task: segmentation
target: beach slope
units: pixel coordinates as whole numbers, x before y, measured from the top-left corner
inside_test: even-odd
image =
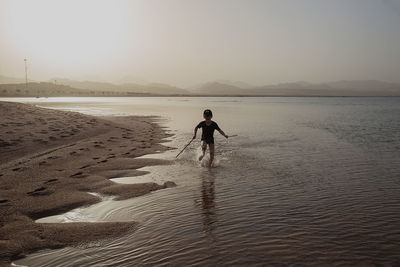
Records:
[[[159,143],[168,135],[151,117],[122,117],[102,118],[84,115],[79,113],[46,109],[30,105],[6,102],[0,102],[0,251],[0,265],[8,265],[12,260],[22,257],[26,254],[41,249],[68,246],[116,236],[134,229],[136,222],[65,223],[61,224],[42,224],[33,222],[39,218],[62,213],[81,206],[95,203],[101,200],[96,194],[89,194],[89,192],[113,196],[118,200],[142,195],[158,189],[174,186],[174,182],[167,182],[161,185],[156,183],[134,184],[125,185],[112,182],[110,178],[139,175],[145,173],[136,169],[150,165],[169,164],[166,161],[136,157],[168,149]]]

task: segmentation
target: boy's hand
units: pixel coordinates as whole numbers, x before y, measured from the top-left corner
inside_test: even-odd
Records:
[[[227,135],[223,135],[226,137],[224,138],[229,138],[229,136]]]

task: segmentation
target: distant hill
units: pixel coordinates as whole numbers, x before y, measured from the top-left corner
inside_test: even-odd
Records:
[[[146,84],[150,83],[146,80],[142,78],[133,76],[125,76],[120,79],[115,81],[114,83],[117,84],[127,84],[131,83],[136,84]]]
[[[230,85],[218,82],[208,82],[198,87],[191,91],[193,92],[191,93],[198,94],[218,95],[235,94],[244,94],[246,91],[238,86]]]
[[[54,78],[46,82],[51,83],[58,85],[64,85],[69,86],[74,88],[90,90],[101,90],[99,91],[105,90],[110,91],[114,85],[110,83],[99,82],[85,81],[78,81],[62,78]]]
[[[145,93],[152,94],[174,95],[185,95],[190,94],[190,92],[184,89],[160,83],[152,83],[145,85],[133,84],[127,83],[129,84],[123,84],[118,86],[118,87],[131,92]]]
[[[11,77],[0,75],[0,84],[10,84],[25,83],[25,79],[23,78],[19,78]],[[32,80],[27,80],[30,82],[32,82]]]
[[[104,82],[86,81],[78,81],[61,78],[54,78],[47,82],[29,82],[28,90],[25,89],[25,81],[22,79],[3,76],[0,76],[0,96],[111,96],[143,96],[150,95],[207,96],[400,96],[400,84],[386,82],[374,80],[367,80],[337,81],[322,83],[312,83],[301,81],[261,86],[255,86],[242,82],[216,81],[204,83],[192,89],[188,90],[160,83],[139,84],[135,83],[131,83],[117,84]]]
[[[352,81],[339,81],[316,84],[303,82],[289,83],[282,83],[282,84],[259,87],[251,89],[252,93],[259,94],[277,95],[310,96],[400,96],[400,84],[389,83],[375,80],[361,81],[356,80]]]
[[[333,89],[347,89],[366,90],[396,90],[400,89],[400,84],[386,82],[374,80],[358,80],[348,81],[342,80],[344,81],[337,81],[328,83],[329,87]]]
[[[354,81],[339,81],[324,83],[314,83],[302,82],[284,83],[254,87],[252,88],[240,88],[240,87],[216,82],[206,83],[191,91],[195,94],[206,95],[228,95],[251,96],[257,95],[268,96],[400,96],[400,84],[391,83],[373,80],[360,81],[356,80]]]
[[[94,97],[101,96],[148,96],[149,94],[138,93],[130,92],[119,92],[111,91],[91,90],[75,88],[67,85],[61,85],[52,83],[44,82],[38,83],[29,83],[26,88],[25,83],[19,84],[0,84],[0,97],[58,97],[75,96],[79,97],[96,96]]]
[[[76,81],[67,79],[59,78],[55,78],[50,80],[50,82],[55,83],[59,85],[66,85],[70,86],[74,88],[83,89],[94,91],[126,92],[135,93],[147,94],[168,95],[173,95],[190,94],[187,90],[165,84],[157,83],[146,84],[146,85],[132,83],[120,84],[107,83],[103,82],[85,81]]]
[[[247,89],[255,87],[254,85],[241,81],[237,81],[221,80],[216,80],[215,82],[223,84],[225,84],[237,87],[244,89]]]
[[[52,96],[59,96],[82,95],[89,92],[85,90],[76,89],[68,86],[56,86],[50,83],[28,83],[28,86],[26,87],[25,83],[15,84],[0,84],[0,96],[5,97],[23,97]]]

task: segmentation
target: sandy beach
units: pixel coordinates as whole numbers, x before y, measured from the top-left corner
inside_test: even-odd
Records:
[[[79,113],[47,109],[24,104],[0,102],[0,216],[1,220],[0,239],[0,265],[9,265],[12,261],[34,251],[47,248],[58,248],[117,236],[134,229],[135,222],[66,223],[62,224],[42,224],[33,222],[39,218],[62,213],[75,208],[99,202],[100,198],[87,192],[97,193],[104,195],[115,196],[116,201],[142,195],[152,191],[174,186],[174,182],[167,182],[161,185],[155,183],[135,184],[119,184],[108,180],[112,178],[139,175],[145,172],[136,169],[146,166],[168,164],[166,161],[152,159],[136,158],[143,155],[163,151],[168,148],[160,144],[167,135],[161,126],[155,123],[153,117],[122,117],[102,118],[84,115]]]

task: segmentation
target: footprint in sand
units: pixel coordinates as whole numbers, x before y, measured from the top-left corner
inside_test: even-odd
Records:
[[[43,161],[39,163],[39,167],[40,166],[47,164],[47,162],[45,161]]]
[[[75,151],[73,151],[68,154],[73,155],[77,154],[77,152]]]
[[[92,165],[89,164],[87,165],[83,165],[85,166],[80,167],[80,169],[84,169],[90,167]]]
[[[27,192],[28,195],[33,196],[50,195],[52,192],[46,189],[48,188],[45,187],[41,187],[34,190],[35,191]]]
[[[46,159],[56,159],[61,157],[58,156],[51,156]]]
[[[104,160],[103,160],[97,163],[104,163],[109,161],[106,159]]]
[[[47,184],[48,184],[58,181],[58,179],[49,179],[51,180],[48,180],[44,183]]]
[[[98,157],[93,157],[92,159],[94,160],[98,160],[100,158]]]
[[[10,200],[5,199],[0,199],[0,204],[6,203]]]
[[[78,172],[70,176],[72,178],[84,178],[87,176],[82,174],[84,173],[82,172]]]

